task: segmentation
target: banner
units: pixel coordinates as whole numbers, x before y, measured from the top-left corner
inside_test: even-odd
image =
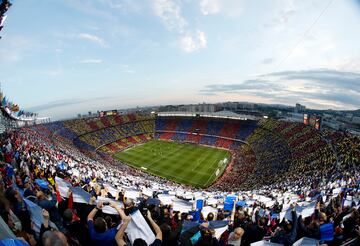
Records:
[[[125,231],[131,243],[134,243],[135,239],[140,238],[146,241],[148,245],[149,245],[155,241],[155,236],[151,229],[142,215],[139,210],[135,211],[131,216],[132,219],[128,225]]]

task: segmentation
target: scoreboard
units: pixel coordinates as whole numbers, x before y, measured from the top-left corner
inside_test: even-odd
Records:
[[[106,116],[117,115],[118,115],[118,111],[116,110],[110,110],[106,111],[100,111],[100,117]]]

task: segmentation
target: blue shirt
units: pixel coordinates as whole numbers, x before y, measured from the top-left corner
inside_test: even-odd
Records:
[[[117,245],[115,238],[117,231],[118,231],[116,227],[109,229],[106,231],[102,233],[99,233],[94,230],[94,225],[92,220],[88,220],[88,226],[92,243],[94,243],[94,245]]]

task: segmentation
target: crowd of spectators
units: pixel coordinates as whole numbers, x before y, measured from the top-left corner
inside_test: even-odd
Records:
[[[360,161],[360,137],[346,132],[340,131],[336,131],[324,130],[323,133],[324,137],[329,140],[334,147],[334,149],[338,158],[337,162],[338,161],[340,165],[344,165],[351,166],[357,165]]]
[[[1,136],[0,170],[1,174],[0,190],[1,238],[12,238],[31,245],[219,245],[247,245],[264,239],[284,245],[291,245],[297,240],[306,237],[327,245],[357,245],[360,232],[359,197],[359,138],[345,133],[325,133],[312,136],[311,130],[292,124],[284,125],[272,122],[262,122],[248,139],[248,144],[241,145],[237,151],[233,151],[233,157],[224,176],[207,190],[197,190],[152,176],[119,163],[109,162],[101,158],[91,159],[78,150],[76,145],[63,141],[67,137],[55,136],[41,127],[21,129],[15,132],[8,132]],[[325,136],[334,147],[335,153],[332,148],[319,145],[322,149],[319,153],[331,153],[339,158],[328,160],[330,168],[323,168],[317,163],[327,161],[326,157],[304,152],[305,159],[295,160],[291,156],[298,151],[304,151],[315,143],[322,143]],[[310,168],[301,169],[301,165],[316,165]],[[64,182],[71,187],[64,191]],[[89,195],[88,199],[81,198],[84,193]],[[178,204],[192,204],[185,208]],[[204,203],[198,208],[198,199]],[[317,167],[322,173],[313,172]],[[230,205],[228,199],[235,196]]]
[[[227,149],[238,149],[242,140],[243,142],[257,128],[256,123],[236,120],[204,118],[198,118],[158,117],[155,122],[155,131],[159,134],[155,135],[160,139],[165,140],[171,140],[181,142],[190,142]]]
[[[256,157],[253,151],[249,145],[244,144],[239,147],[238,151],[232,151],[233,155],[230,163],[229,163],[224,175],[215,182],[209,189],[213,191],[222,190],[229,191],[238,189],[243,186],[245,182],[253,172],[256,165]]]
[[[149,120],[155,120],[153,115],[137,113],[137,114],[113,115],[97,117],[68,120],[63,122],[64,127],[68,129],[74,133],[79,136],[95,131],[106,128],[113,127],[127,123],[131,122]]]

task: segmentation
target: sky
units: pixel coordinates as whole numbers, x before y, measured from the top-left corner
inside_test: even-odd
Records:
[[[115,109],[142,106],[190,103],[237,101],[293,105],[297,102],[314,109],[360,109],[360,0],[260,0],[256,1],[232,0],[12,0],[13,5],[8,12],[4,28],[0,33],[0,82],[4,94],[23,109],[56,119],[66,118],[90,111]]]

